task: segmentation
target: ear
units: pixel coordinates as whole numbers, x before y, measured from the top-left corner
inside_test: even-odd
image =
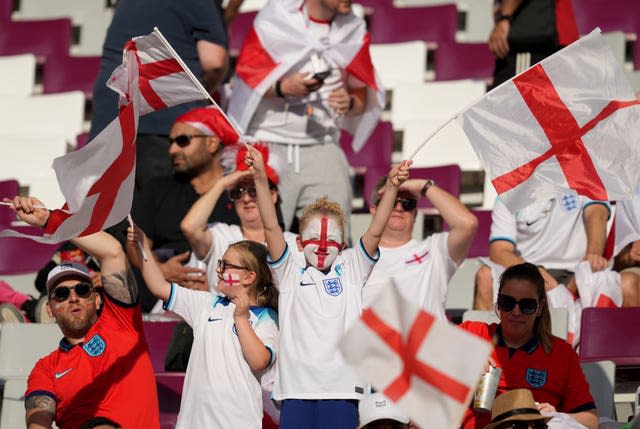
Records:
[[[207,149],[211,154],[215,154],[220,148],[222,146],[221,141],[219,137],[215,135],[211,136],[207,139]]]
[[[53,312],[51,307],[50,304],[49,300],[47,300],[46,304],[46,308],[47,314],[50,318],[54,318]]]
[[[377,208],[378,207],[372,204],[369,207],[369,211],[371,215],[375,215]]]
[[[95,304],[96,310],[97,312],[100,308],[102,303],[102,299],[100,294],[99,292],[94,290],[95,298]]]
[[[541,316],[544,306],[547,305],[547,302],[545,298],[541,299],[537,309],[536,312],[536,318]]]
[[[273,204],[276,204],[278,200],[278,191],[276,189],[272,189],[271,191],[271,195]]]
[[[297,247],[299,251],[303,251],[304,249],[304,247],[302,245],[300,235],[296,236],[296,241]]]
[[[253,271],[249,271],[245,276],[242,281],[243,287],[246,288],[250,287],[256,280],[257,276],[255,272]]]

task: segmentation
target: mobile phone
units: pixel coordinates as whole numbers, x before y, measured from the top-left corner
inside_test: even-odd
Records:
[[[331,72],[330,70],[326,70],[326,71],[314,73],[312,77],[312,78],[317,80],[320,82],[322,82],[329,76]]]

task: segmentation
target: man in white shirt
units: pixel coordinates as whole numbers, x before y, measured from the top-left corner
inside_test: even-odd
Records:
[[[366,284],[363,290],[363,303],[365,307],[371,305],[388,278],[393,277],[404,297],[413,302],[418,302],[425,309],[442,319],[446,319],[445,312],[445,302],[448,284],[456,269],[465,258],[476,231],[478,223],[477,218],[455,197],[437,186],[432,180],[410,179],[401,185],[393,212],[385,228],[379,245],[380,258]],[[433,234],[421,241],[412,238],[413,230],[417,212],[417,202],[418,198],[427,198],[440,213],[444,221],[449,227],[449,231]],[[373,215],[376,210],[376,203],[369,208]],[[376,188],[376,192],[383,186],[385,182],[380,182]],[[376,193],[371,200],[377,202],[379,198]]]

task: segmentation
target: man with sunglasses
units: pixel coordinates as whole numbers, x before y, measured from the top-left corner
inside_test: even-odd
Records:
[[[64,336],[57,349],[37,362],[29,377],[25,400],[27,429],[51,428],[54,421],[60,429],[80,427],[83,422],[98,415],[117,421],[125,428],[159,428],[159,415],[157,394],[154,374],[143,333],[141,313],[138,303],[138,288],[124,252],[118,241],[106,232],[102,231],[74,239],[73,243],[94,257],[100,263],[103,293],[99,294],[92,284],[91,276],[86,266],[72,262],[60,264],[49,272],[46,283],[48,300],[46,305],[49,315],[54,318]],[[45,233],[50,211],[40,208],[43,204],[35,198],[15,197],[13,201],[14,210],[20,219],[32,225],[44,227]]]
[[[448,283],[459,265],[465,258],[477,228],[477,218],[455,197],[437,186],[432,180],[418,179],[409,179],[400,186],[394,209],[384,231],[379,245],[380,257],[363,290],[363,302],[365,306],[371,305],[388,277],[393,277],[402,286],[400,290],[404,297],[413,302],[419,302],[422,307],[443,319],[446,319],[444,308]],[[417,202],[419,198],[427,198],[439,212],[449,227],[449,231],[433,234],[422,240],[413,239],[413,230],[417,212]],[[380,181],[371,199],[377,203],[370,205],[370,212],[374,214],[380,197],[378,193],[385,182]]]

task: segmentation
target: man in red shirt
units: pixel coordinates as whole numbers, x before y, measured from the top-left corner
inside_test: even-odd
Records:
[[[26,420],[28,429],[52,428],[53,421],[61,429],[80,427],[82,423],[97,416],[108,418],[128,429],[159,429],[159,413],[155,378],[143,333],[141,313],[137,302],[138,289],[122,248],[112,236],[102,231],[91,235],[74,239],[74,243],[98,260],[101,266],[103,293],[98,293],[92,284],[90,274],[85,266],[75,263],[64,263],[54,268],[48,275],[46,286],[48,296],[47,311],[56,321],[64,335],[59,348],[37,362],[30,375],[25,396]],[[35,198],[17,197],[12,201],[17,215],[29,224],[44,227],[49,219],[49,211],[36,207],[43,204]]]

